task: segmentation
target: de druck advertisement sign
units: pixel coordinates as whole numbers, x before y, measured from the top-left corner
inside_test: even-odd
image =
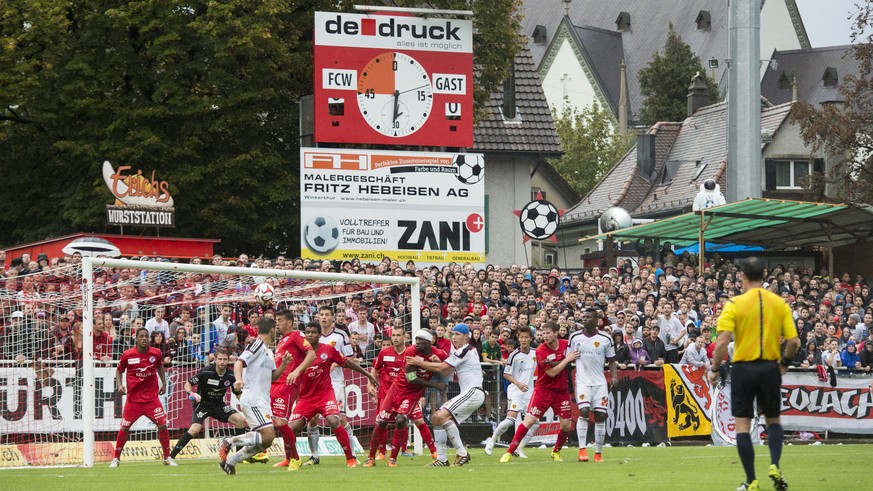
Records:
[[[387,256],[402,263],[410,259],[421,264],[456,262],[485,262],[484,159],[481,154],[302,148],[300,185],[301,207],[301,252],[304,257],[335,260],[358,258],[365,262],[376,262]]]

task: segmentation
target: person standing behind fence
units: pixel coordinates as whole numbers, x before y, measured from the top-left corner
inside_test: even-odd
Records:
[[[788,485],[779,467],[783,437],[783,429],[780,423],[780,389],[782,376],[790,365],[800,344],[790,307],[781,297],[763,288],[764,263],[760,258],[750,257],[740,264],[740,274],[745,292],[730,299],[726,304],[718,320],[717,328],[718,332],[717,344],[709,376],[712,383],[718,382],[720,365],[726,353],[733,334],[734,350],[731,372],[731,398],[732,414],[736,419],[737,449],[746,474],[746,479],[737,490],[759,490],[754,467],[754,450],[750,435],[751,419],[754,415],[756,400],[758,409],[765,416],[771,460],[768,474],[777,490],[786,490]],[[785,354],[780,356],[782,337],[786,340]]]

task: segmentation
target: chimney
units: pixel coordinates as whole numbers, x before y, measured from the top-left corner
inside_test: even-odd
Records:
[[[653,176],[655,169],[655,162],[656,158],[655,147],[655,134],[648,134],[637,135],[637,145],[636,143],[637,154],[636,163],[639,174],[651,183],[653,180]]]
[[[508,78],[504,81],[503,92],[503,99],[502,110],[504,118],[510,120],[516,118],[516,97],[515,74],[515,66],[514,61],[510,64]]]
[[[797,102],[798,100],[798,83],[796,77],[797,76],[792,76],[791,88],[792,90],[792,102]]]
[[[692,80],[687,97],[688,105],[688,116],[692,115],[699,109],[708,105],[709,101],[708,87],[704,78],[698,71],[692,79]]]

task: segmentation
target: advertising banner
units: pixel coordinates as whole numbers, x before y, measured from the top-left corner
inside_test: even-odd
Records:
[[[850,434],[873,434],[873,395],[870,390],[871,378],[867,376],[838,376],[836,387],[831,387],[828,382],[822,382],[814,373],[803,373],[789,372],[783,378],[781,393],[781,423],[787,431],[826,431]]]
[[[300,198],[301,202],[301,255],[309,258],[340,260],[357,258],[366,262],[377,262],[386,256],[402,263],[409,260],[424,264],[455,262],[483,263],[485,259],[484,160],[482,154],[454,154],[450,153],[301,148]]]
[[[705,367],[695,368],[691,365],[665,364],[663,368],[667,407],[667,436],[671,438],[683,436],[705,436],[710,435],[712,430],[710,418],[713,401]]]
[[[169,182],[157,180],[155,171],[151,172],[150,176],[144,175],[142,170],[133,171],[132,167],[121,165],[115,170],[109,161],[104,161],[102,168],[102,175],[105,183],[115,199],[114,205],[106,205],[108,224],[122,226],[126,225],[169,228],[175,227],[175,218],[174,199],[169,191]]]
[[[664,373],[660,371],[645,371],[620,371],[618,387],[609,394],[608,418],[606,424],[607,437],[606,441],[613,444],[635,444],[664,442],[667,438],[665,425],[666,411],[666,401],[664,387]],[[589,424],[589,441],[593,441],[593,424]]]
[[[464,19],[424,18],[411,16],[328,12],[316,12],[314,27],[314,116],[315,142],[372,143],[376,144],[469,147],[473,146],[473,88],[472,21]]]

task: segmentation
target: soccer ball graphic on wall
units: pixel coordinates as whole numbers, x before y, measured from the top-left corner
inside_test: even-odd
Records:
[[[340,231],[336,222],[332,217],[326,216],[317,216],[310,220],[304,227],[304,239],[308,248],[314,252],[321,254],[326,254],[332,251],[339,245],[340,240]]]
[[[535,240],[543,240],[552,236],[555,232],[559,224],[560,216],[559,212],[551,202],[539,199],[530,202],[523,207],[519,215],[519,219],[522,230],[525,235]]]
[[[470,185],[480,182],[484,176],[484,164],[481,155],[465,154],[459,154],[454,157],[453,165],[456,169],[456,176],[462,183]]]

